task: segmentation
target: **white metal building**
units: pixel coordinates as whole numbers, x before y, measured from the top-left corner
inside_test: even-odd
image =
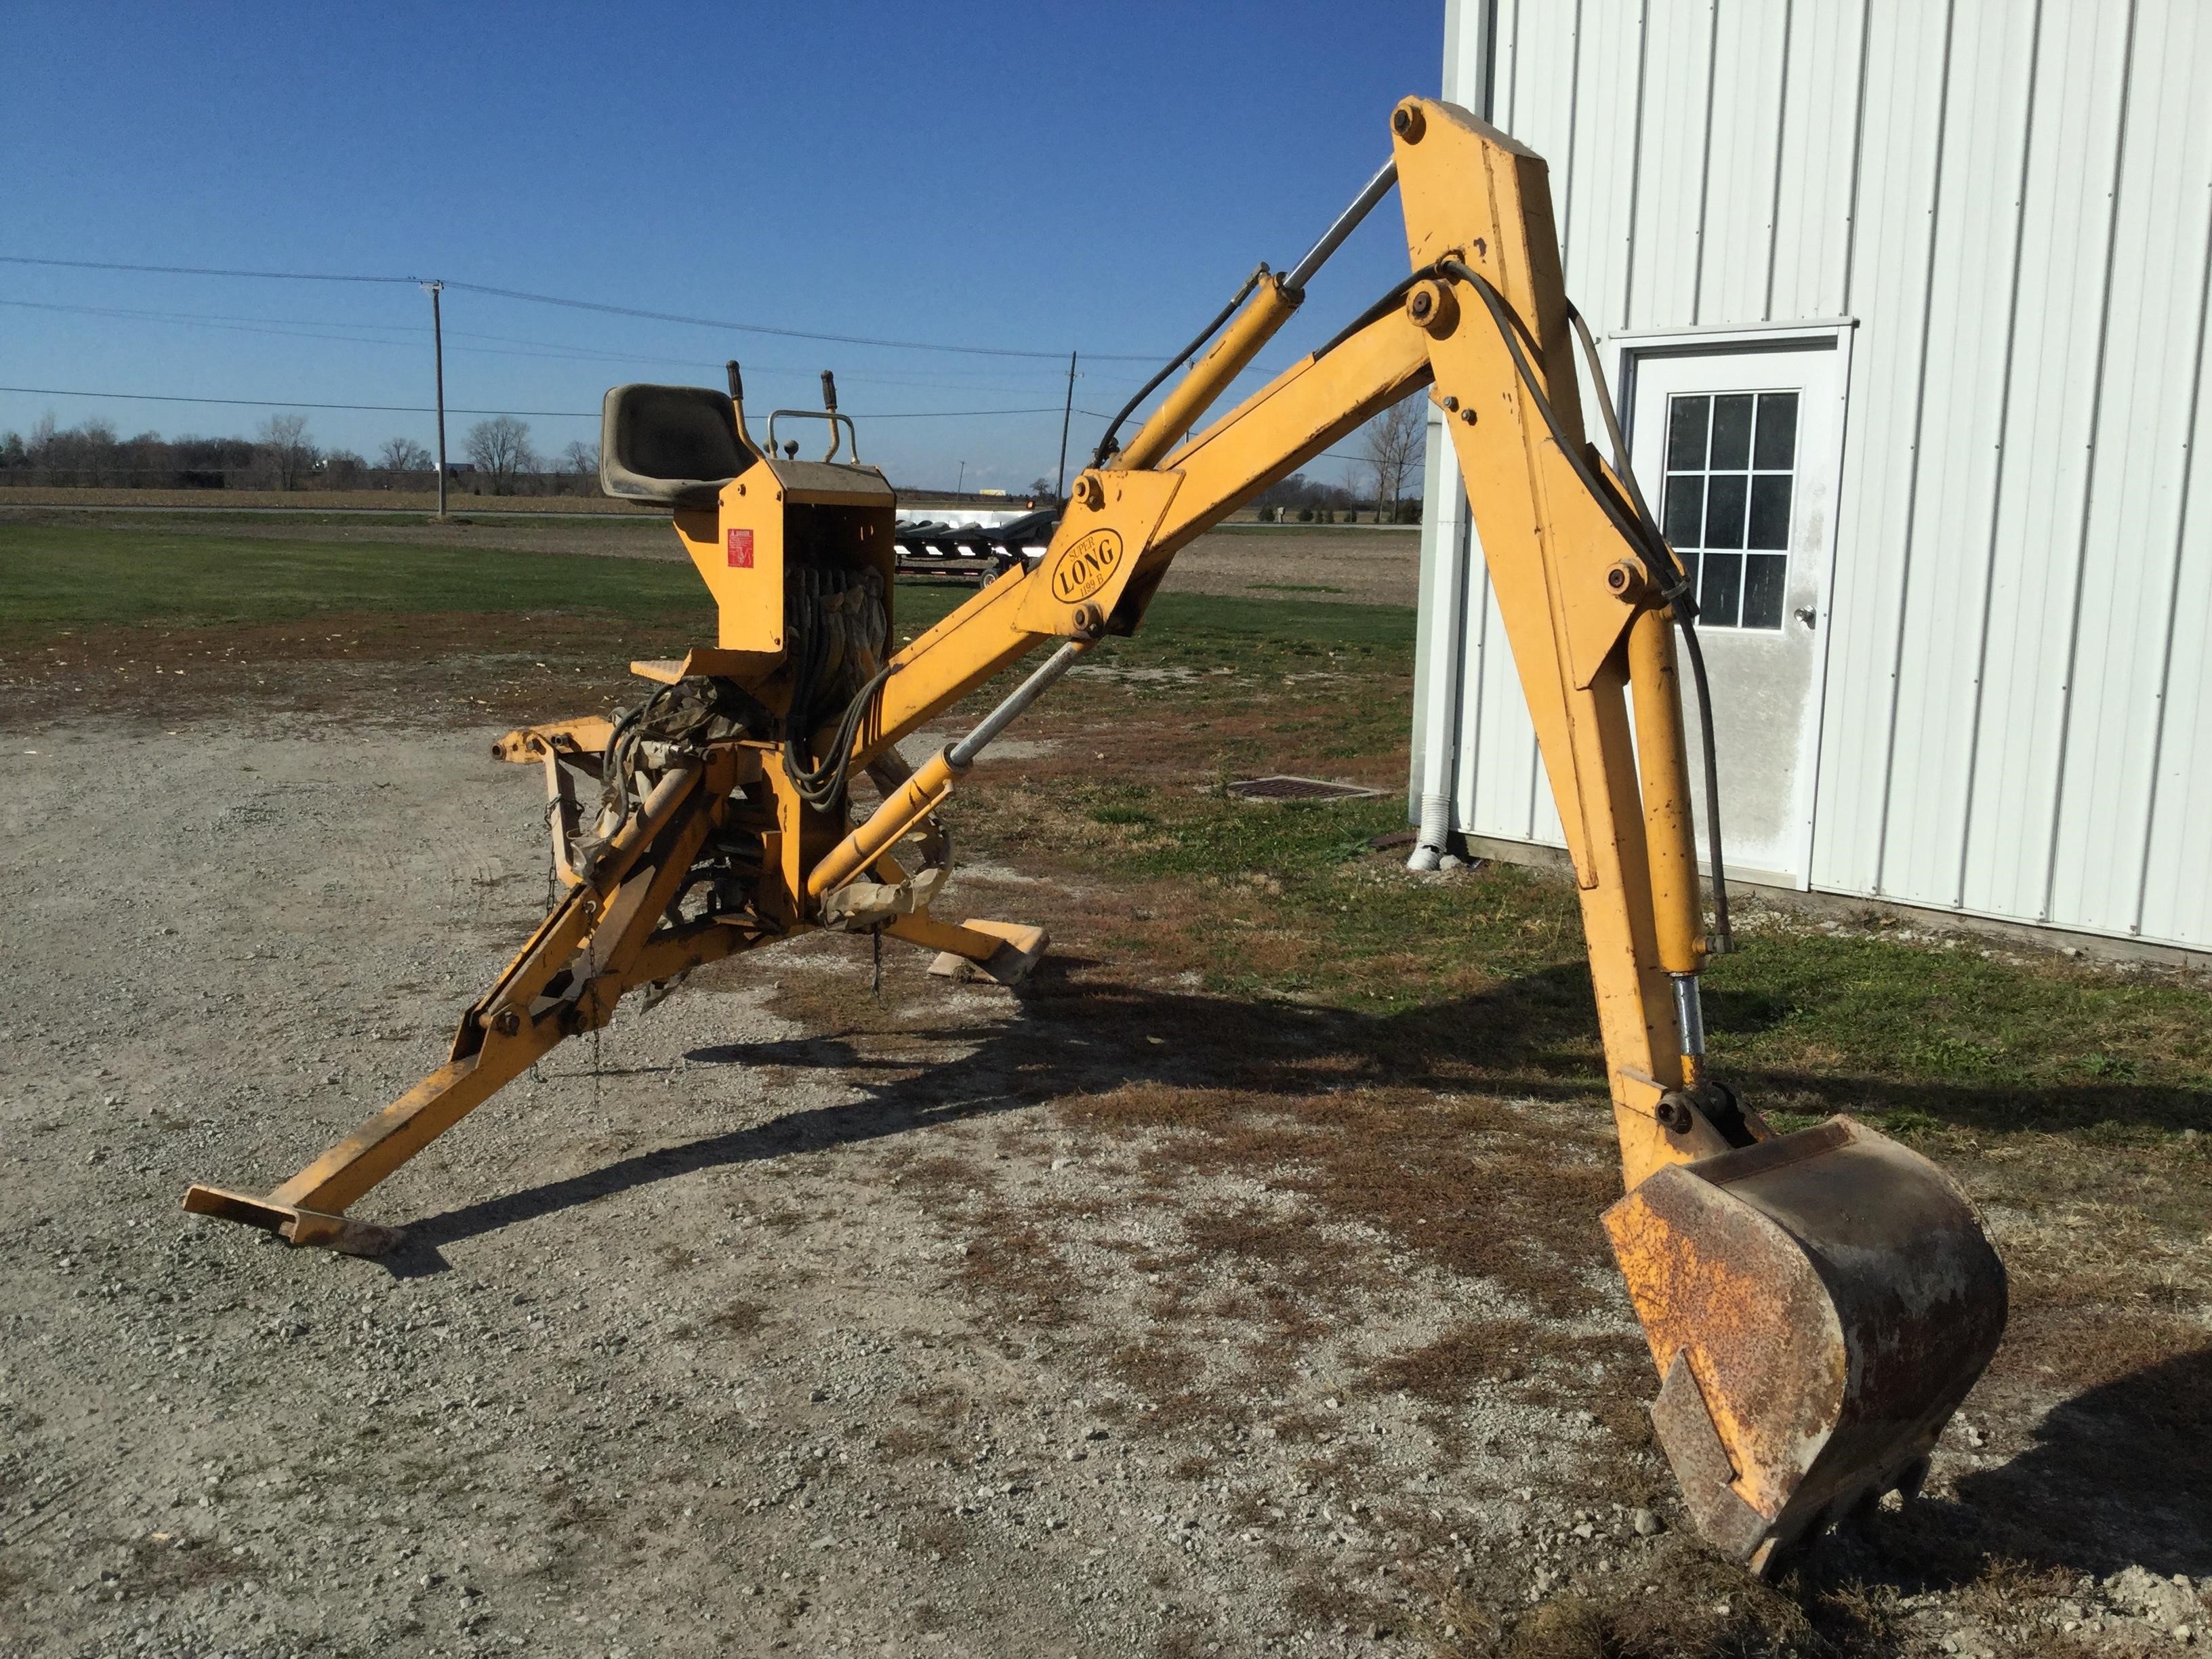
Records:
[[[2203,395],[2212,233],[2212,12],[2204,0],[1449,0],[1443,91],[1547,158],[1570,292],[1601,338],[1638,475],[1676,546],[1694,550],[1717,696],[1729,873],[1749,880],[2185,947],[2212,950],[2212,471],[2192,465],[2212,413]],[[1493,842],[1559,844],[1560,835],[1443,434],[1431,407],[1413,798],[1448,797],[1452,828]]]

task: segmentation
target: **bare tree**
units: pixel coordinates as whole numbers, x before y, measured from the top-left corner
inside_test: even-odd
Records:
[[[561,479],[554,487],[556,492],[588,495],[594,494],[599,487],[599,451],[598,444],[574,440],[564,447],[555,465]]]
[[[307,438],[308,418],[301,413],[272,415],[258,433],[259,459],[275,479],[278,489],[295,489],[302,475],[313,467],[318,458],[314,446]]]
[[[1424,440],[1423,399],[1407,397],[1370,422],[1364,434],[1364,462],[1373,481],[1379,522],[1395,523],[1409,482],[1421,465]]]
[[[537,470],[537,459],[528,443],[529,425],[512,416],[503,415],[473,424],[465,438],[465,450],[473,464],[492,479],[494,494],[512,494],[518,475]]]
[[[386,441],[380,450],[376,464],[379,469],[388,473],[406,473],[429,470],[434,463],[428,447],[413,440],[403,437],[396,437]]]

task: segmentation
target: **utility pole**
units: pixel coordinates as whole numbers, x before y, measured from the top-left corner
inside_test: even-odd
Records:
[[[1058,472],[1055,494],[1057,499],[1065,501],[1065,471],[1072,405],[1073,392],[1076,374],[1077,352],[1071,351]]]
[[[959,464],[958,481],[956,486],[956,496],[964,493],[964,477],[965,463],[963,459]]]
[[[423,284],[432,299],[437,430],[437,518],[443,521],[447,512],[447,444],[442,367],[442,337],[441,301],[442,282],[434,281]]]

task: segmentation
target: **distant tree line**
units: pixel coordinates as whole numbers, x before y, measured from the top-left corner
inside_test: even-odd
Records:
[[[1419,524],[1422,502],[1414,485],[1421,469],[1424,440],[1421,398],[1407,398],[1373,418],[1363,430],[1359,466],[1370,487],[1367,491],[1313,481],[1298,473],[1270,487],[1257,498],[1258,516],[1263,522],[1358,522],[1363,513],[1374,523]]]
[[[1304,474],[1295,474],[1265,490],[1256,500],[1257,515],[1262,522],[1418,524],[1420,520],[1420,502],[1418,497],[1401,499],[1394,504],[1375,495],[1342,485],[1308,479]]]
[[[325,448],[313,441],[305,414],[272,415],[252,438],[182,436],[166,440],[152,431],[122,438],[106,420],[94,418],[71,428],[61,428],[48,415],[27,433],[0,431],[0,487],[191,489],[333,490],[434,489],[435,461],[426,446],[409,437],[391,438],[371,459],[343,447]],[[599,453],[596,444],[571,441],[556,457],[543,457],[532,447],[528,423],[507,415],[476,422],[462,438],[463,464],[449,464],[449,488],[465,493],[526,495],[589,495],[598,491]]]

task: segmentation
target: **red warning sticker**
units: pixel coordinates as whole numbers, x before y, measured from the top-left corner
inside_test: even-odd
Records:
[[[749,528],[730,528],[726,536],[726,553],[728,568],[750,568],[754,566],[753,546],[754,532]]]

